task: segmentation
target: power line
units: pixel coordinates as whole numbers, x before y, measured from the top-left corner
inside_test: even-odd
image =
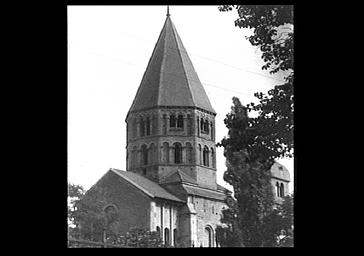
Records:
[[[281,82],[286,82],[283,80],[279,79],[260,73],[234,66],[230,64],[225,63],[221,61],[213,59],[210,58],[190,51],[188,52],[185,50],[179,49],[179,52],[180,51],[184,52],[188,55],[190,55],[205,59],[211,62],[212,62],[236,69],[246,72],[261,76],[270,79],[275,80]],[[139,40],[147,42],[151,42],[151,40],[146,39],[127,32],[122,32],[122,33],[133,36],[134,37]],[[178,49],[171,47],[166,47],[175,51],[178,51],[178,50]]]
[[[200,83],[207,86],[219,89],[224,91],[228,91],[239,94],[244,95],[251,97],[255,97],[253,95],[249,94],[234,90],[229,89],[225,87],[223,87],[219,85],[203,82],[199,80],[196,80],[188,78],[189,81],[199,82]],[[89,51],[87,52],[95,55],[102,56],[107,58],[112,59],[116,61],[123,62],[124,64],[133,66],[137,67],[141,66],[132,62],[118,58],[112,57],[109,56],[104,54],[91,51]],[[184,76],[178,75],[179,74],[163,71],[160,72],[162,73],[172,75],[176,77],[182,78],[186,78]],[[147,81],[151,83],[151,82],[148,78],[144,78],[144,75],[142,79],[146,79]]]

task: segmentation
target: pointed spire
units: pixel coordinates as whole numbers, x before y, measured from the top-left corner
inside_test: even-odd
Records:
[[[212,107],[207,95],[199,79],[174,25],[173,24],[171,18],[167,16],[163,27],[151,56],[139,87],[129,112],[133,112],[156,107],[191,107],[205,110],[214,114],[216,113]],[[166,14],[169,15],[169,9]]]
[[[167,12],[166,16],[169,17],[170,16],[169,9],[169,5],[167,5]]]

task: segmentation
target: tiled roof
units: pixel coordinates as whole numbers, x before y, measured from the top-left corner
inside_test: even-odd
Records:
[[[185,185],[183,185],[184,188],[188,194],[200,196],[202,197],[214,199],[222,201],[225,200],[226,196],[227,196],[226,194],[216,190],[211,190],[193,186]]]
[[[185,49],[173,23],[168,15],[147,67],[129,112],[156,107],[164,106],[175,107],[196,107],[214,113],[216,113],[212,107],[205,91],[195,71],[191,61]]]
[[[156,183],[136,173],[123,171],[116,169],[112,168],[110,170],[133,185],[138,188],[151,197],[160,198],[166,199],[179,202],[185,202],[168,192],[166,190]]]
[[[164,179],[161,183],[165,184],[168,183],[184,182],[187,183],[197,184],[197,182],[191,177],[180,170],[178,170],[172,173]]]

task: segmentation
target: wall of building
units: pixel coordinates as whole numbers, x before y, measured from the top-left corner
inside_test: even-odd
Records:
[[[225,203],[220,201],[205,198],[194,196],[190,196],[189,200],[194,206],[196,213],[196,238],[194,242],[195,247],[203,246],[204,247],[208,247],[208,243],[209,239],[205,230],[207,226],[213,231],[212,246],[215,247],[216,245],[216,232],[215,232],[217,225],[221,224],[220,219],[221,221],[221,213],[222,209],[227,207]]]
[[[104,205],[110,204],[114,204],[117,208],[120,223],[119,227],[119,231],[124,233],[128,231],[131,227],[138,227],[145,228],[149,229],[150,225],[150,207],[151,199],[137,188],[114,173],[109,172],[95,185],[104,188],[107,194],[107,201]]]
[[[170,245],[174,246],[174,242],[175,240],[174,235],[177,233],[173,231],[176,230],[178,235],[178,216],[177,218],[178,210],[178,205],[171,203],[167,201],[156,200],[151,202],[151,214],[150,231],[157,231],[157,227],[159,227],[161,232],[160,234],[163,241],[166,241],[165,230],[167,227],[169,234]]]

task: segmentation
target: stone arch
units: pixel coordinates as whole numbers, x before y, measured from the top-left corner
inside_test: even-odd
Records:
[[[214,232],[213,228],[209,225],[207,225],[204,230],[205,232],[205,241],[204,245],[207,247],[214,247]]]

